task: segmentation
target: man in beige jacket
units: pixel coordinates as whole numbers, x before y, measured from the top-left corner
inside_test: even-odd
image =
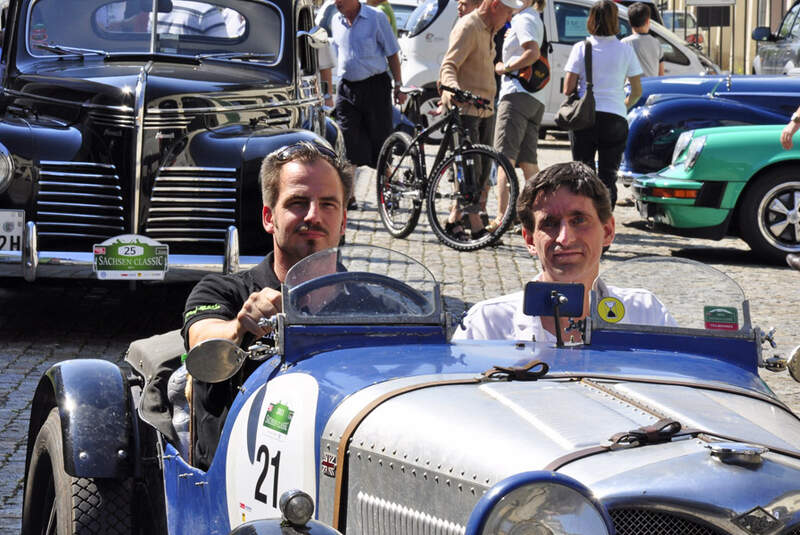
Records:
[[[450,35],[449,46],[440,69],[439,84],[469,91],[494,103],[496,92],[494,72],[495,49],[493,36],[523,4],[521,0],[483,0],[480,6],[470,13],[458,19]],[[444,91],[442,95],[442,104],[447,107],[454,105],[461,106],[463,124],[468,130],[472,142],[492,145],[493,139],[494,111],[478,109],[471,105],[463,105],[454,101],[451,93]],[[466,230],[462,228],[458,219],[461,215],[454,209],[447,226],[447,231],[460,239],[466,239]],[[477,213],[469,215],[472,238],[478,237],[485,231]],[[481,164],[481,181],[488,180],[490,162],[486,161]]]

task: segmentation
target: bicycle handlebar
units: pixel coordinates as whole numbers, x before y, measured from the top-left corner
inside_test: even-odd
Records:
[[[454,100],[463,103],[469,103],[480,109],[490,109],[490,102],[489,100],[475,95],[469,91],[443,85],[440,85],[441,89],[454,94]]]

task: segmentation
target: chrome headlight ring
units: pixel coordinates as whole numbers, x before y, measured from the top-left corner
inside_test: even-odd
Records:
[[[707,136],[701,136],[693,139],[689,145],[685,162],[685,169],[688,170],[692,169],[696,163],[707,141]]]
[[[6,147],[0,144],[0,193],[3,193],[9,186],[14,173],[14,165],[12,157]]]
[[[671,163],[674,165],[682,154],[690,144],[694,135],[694,130],[689,130],[681,133],[675,145],[672,156]]]
[[[574,479],[559,473],[544,471],[535,471],[514,475],[496,484],[481,498],[471,514],[466,529],[466,535],[562,535],[566,534],[607,535],[614,533],[613,523],[603,505],[597,501],[587,487]]]

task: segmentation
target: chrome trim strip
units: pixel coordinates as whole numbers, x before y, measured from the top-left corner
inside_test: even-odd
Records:
[[[124,218],[121,216],[78,213],[50,212],[38,211],[37,216],[44,216],[65,217],[83,219],[92,219],[115,220],[120,222],[124,222]]]
[[[39,192],[38,197],[40,199],[46,196],[51,197],[55,196],[56,197],[66,196],[71,197],[86,197],[98,199],[104,199],[111,200],[122,201],[122,197],[120,196],[107,195],[91,193],[71,192],[46,191],[44,192]]]
[[[231,274],[239,272],[239,258],[240,252],[239,245],[238,230],[235,225],[230,225],[226,231],[224,252],[224,258],[222,270],[224,274]]]
[[[184,186],[161,186],[156,184],[153,189],[153,194],[176,193],[180,192],[199,193],[235,193],[237,188],[230,188],[226,187],[214,188],[192,187]]]
[[[217,208],[197,207],[175,206],[173,207],[154,207],[150,208],[150,213],[159,212],[159,213],[180,212],[201,212],[212,213],[231,214],[235,214],[235,209],[231,208]]]
[[[195,242],[210,243],[224,243],[224,238],[205,238],[193,237],[189,238],[171,237],[159,237],[157,241],[164,243],[190,242],[195,243]]]
[[[116,205],[86,204],[82,203],[58,202],[43,201],[37,201],[37,206],[58,206],[62,207],[85,208],[115,210],[122,213],[124,211],[123,207]],[[113,217],[111,214],[109,217]]]
[[[213,182],[230,183],[237,183],[237,178],[220,177],[186,176],[185,177],[179,176],[161,176],[156,179],[156,183],[169,182],[185,182],[187,181],[215,183]]]
[[[39,221],[38,224],[39,228],[42,229],[53,227],[60,228],[66,227],[77,228],[87,228],[99,230],[106,229],[112,231],[124,231],[124,226],[120,225],[105,225],[89,223],[69,222],[55,222]],[[56,233],[51,232],[49,233],[42,231],[40,235],[52,234],[56,235],[67,234],[67,233],[56,232]]]
[[[45,165],[52,166],[59,166],[82,167],[86,168],[93,167],[114,170],[117,168],[112,164],[107,164],[90,162],[70,161],[62,161],[40,160],[40,165],[45,166]]]
[[[133,175],[133,185],[131,193],[132,210],[130,232],[134,234],[138,233],[139,219],[139,209],[141,189],[142,173],[142,162],[144,130],[143,128],[145,104],[145,93],[147,81],[147,72],[152,68],[153,62],[149,60],[141,69],[138,77],[135,92],[134,110],[135,122],[134,148]],[[157,0],[153,0],[154,7]]]
[[[186,218],[181,216],[176,216],[172,217],[152,217],[148,218],[148,223],[167,222],[186,222]],[[209,222],[230,223],[235,223],[235,218],[224,218],[204,217],[195,219],[195,221]],[[147,230],[158,227],[150,227],[148,226]]]
[[[38,234],[41,236],[53,237],[68,238],[91,238],[103,240],[108,239],[110,236],[107,234],[98,234],[80,233],[74,232],[70,233],[48,232],[39,232]]]
[[[46,102],[65,105],[78,106],[86,109],[111,110],[123,113],[128,113],[133,112],[133,109],[127,106],[123,106],[101,105],[56,98],[26,92],[3,88],[2,93],[14,97],[18,97],[44,101]]]
[[[36,223],[30,221],[25,224],[23,235],[23,249],[21,253],[21,259],[23,275],[24,279],[29,282],[33,282],[36,278],[39,259],[38,246],[38,240]]]
[[[235,168],[207,167],[199,167],[177,166],[173,166],[169,167],[163,167],[159,168],[159,173],[170,172],[181,172],[185,173],[202,172],[236,173],[237,169]]]
[[[170,109],[148,108],[147,115],[172,114],[180,114],[191,113],[198,114],[231,112],[264,110],[278,108],[294,108],[322,102],[322,98],[318,96],[300,99],[295,99],[265,104],[253,104],[227,107],[219,106],[200,108],[182,108],[184,107]]]
[[[56,186],[73,187],[88,188],[112,190],[121,191],[121,186],[114,184],[103,184],[81,183],[64,182],[50,181],[39,181],[40,185]],[[68,193],[67,191],[62,193]]]
[[[41,176],[56,177],[64,177],[87,178],[100,178],[117,179],[120,177],[116,174],[92,173],[73,173],[69,172],[55,171],[41,170],[40,173]]]
[[[175,227],[171,228],[167,227],[159,227],[151,229],[147,229],[155,235],[162,233],[185,233],[189,232],[193,233],[204,233],[218,234],[226,232],[224,228],[212,228],[190,227]]]
[[[222,199],[218,198],[179,198],[157,197],[151,197],[151,201],[154,202],[184,203],[188,202],[211,203],[217,202],[222,203],[235,203],[237,199],[233,198],[226,198]]]

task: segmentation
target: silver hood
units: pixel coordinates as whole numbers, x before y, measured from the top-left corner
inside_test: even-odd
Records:
[[[418,516],[426,522],[446,526],[440,533],[462,533],[471,509],[488,488],[510,475],[544,468],[567,454],[608,443],[612,435],[651,425],[664,417],[679,421],[683,427],[704,431],[700,436],[678,438],[670,442],[604,452],[567,463],[559,470],[587,485],[608,508],[636,507],[671,512],[693,517],[731,533],[740,533],[735,518],[759,506],[788,521],[800,510],[800,460],[774,452],[763,454],[762,463],[748,467],[724,463],[711,455],[708,445],[722,436],[800,454],[800,434],[795,416],[777,404],[741,394],[684,386],[615,381],[546,379],[533,382],[487,382],[477,385],[440,386],[418,390],[387,400],[366,417],[354,434],[349,456],[348,527],[359,525],[355,533],[383,533],[379,527],[364,524],[370,518],[395,514]],[[334,413],[324,430],[321,453],[335,453],[342,431],[367,403],[384,393],[406,385],[444,378],[431,376],[388,381],[349,396]],[[320,503],[332,496],[333,478],[320,477]],[[398,501],[396,488],[407,488],[407,495]]]

